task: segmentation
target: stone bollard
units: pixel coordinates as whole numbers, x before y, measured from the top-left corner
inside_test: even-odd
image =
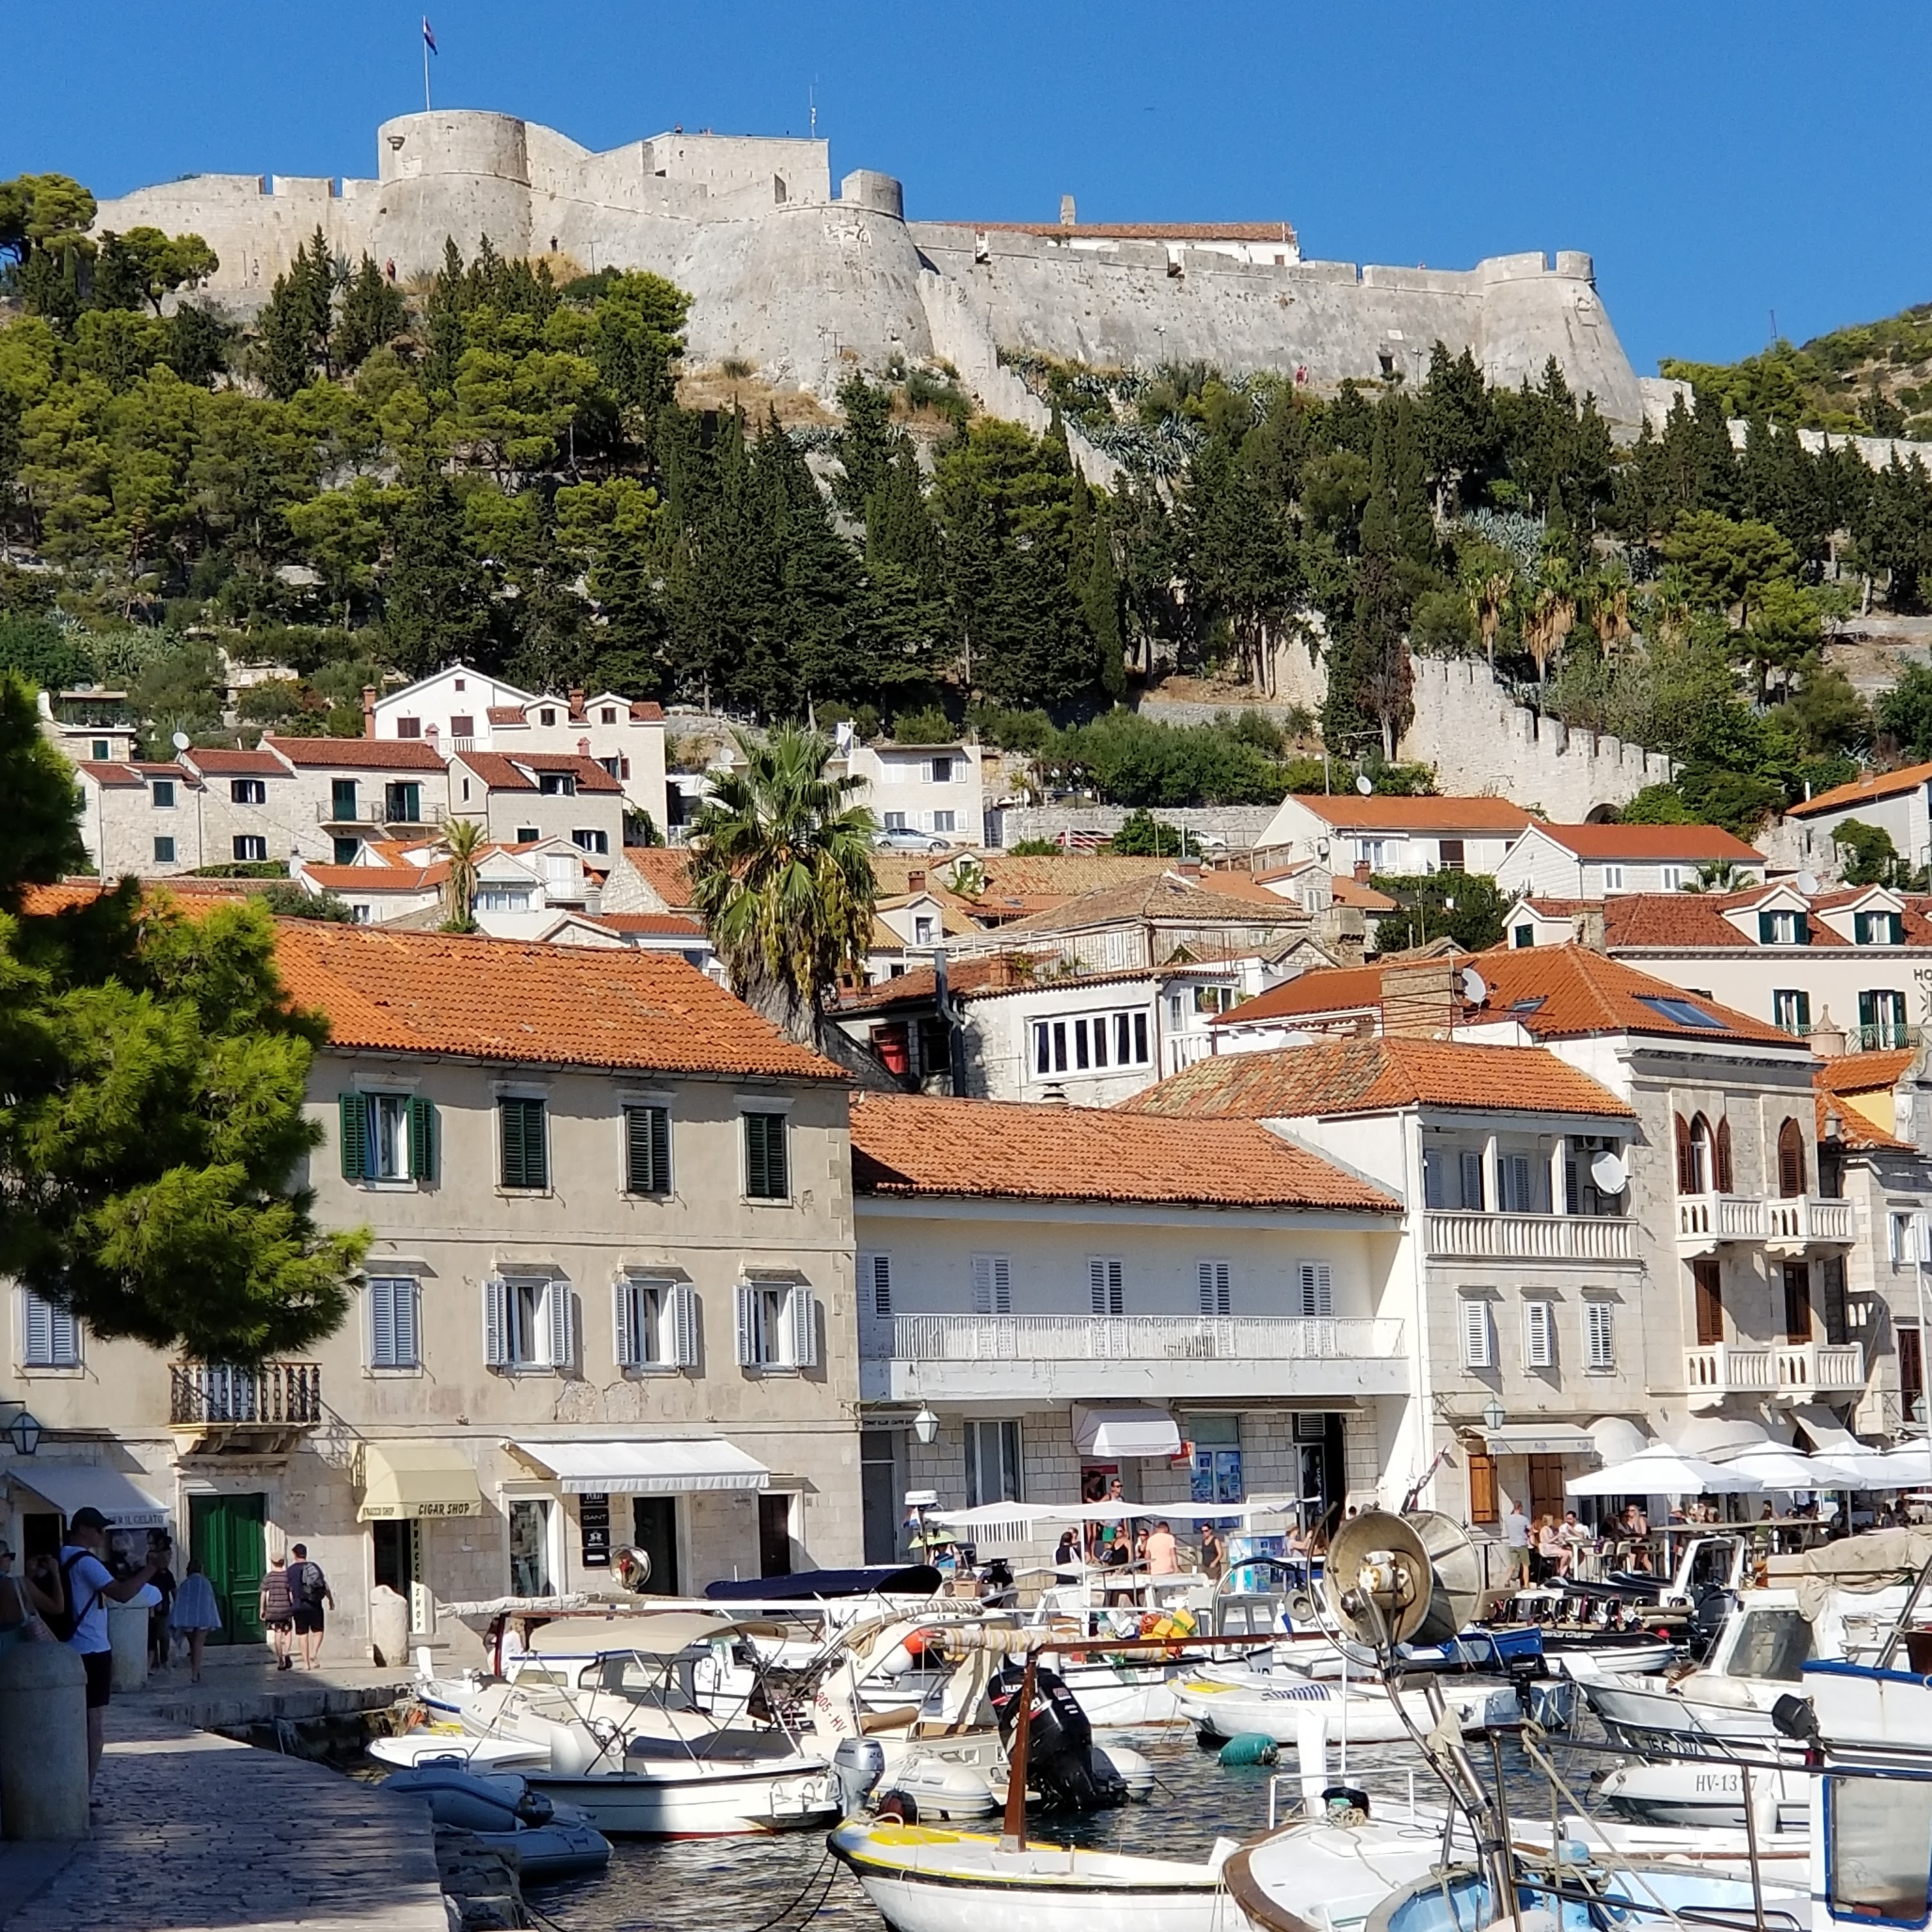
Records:
[[[124,1604],[110,1602],[106,1605],[109,1634],[112,1652],[112,1688],[116,1692],[139,1690],[147,1682],[148,1657],[149,1609],[137,1601]]]
[[[392,1669],[401,1666],[409,1650],[410,1608],[408,1599],[386,1585],[378,1585],[371,1591],[370,1600],[370,1640],[373,1660],[376,1664]]]
[[[88,1828],[88,1802],[85,1670],[80,1655],[64,1643],[17,1641],[0,1654],[0,1836],[9,1840],[47,1840],[82,1838]]]

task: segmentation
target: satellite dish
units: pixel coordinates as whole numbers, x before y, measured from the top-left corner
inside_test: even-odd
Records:
[[[1426,1614],[1417,1628],[1413,1641],[1420,1644],[1448,1643],[1471,1622],[1487,1616],[1508,1597],[1513,1580],[1503,1546],[1491,1539],[1476,1538],[1462,1522],[1440,1512],[1412,1510],[1402,1519],[1414,1532],[1426,1553],[1430,1566],[1432,1589]]]
[[[1429,1613],[1433,1583],[1430,1555],[1416,1531],[1401,1516],[1370,1510],[1344,1522],[1330,1541],[1322,1584],[1330,1612],[1348,1639],[1372,1646],[1407,1641],[1420,1628]]]
[[[1814,874],[1807,871],[1798,874],[1793,883],[1797,891],[1802,896],[1808,898],[1816,895],[1820,889],[1820,882]]]
[[[177,730],[172,736],[171,742],[173,747],[177,752],[184,752],[190,747],[191,740],[187,734]]]
[[[1355,782],[1355,788],[1360,796],[1366,796],[1372,794],[1374,788],[1372,782],[1365,773],[1358,774]]]
[[[1462,991],[1466,1004],[1473,1006],[1479,1006],[1486,1002],[1489,988],[1483,976],[1475,968],[1471,967],[1464,969],[1461,976]]]
[[[1592,1160],[1589,1170],[1592,1184],[1604,1195],[1620,1195],[1628,1184],[1628,1174],[1624,1159],[1613,1151],[1605,1150],[1598,1154]]]
[[[649,1582],[652,1568],[649,1551],[634,1546],[619,1549],[612,1557],[611,1569],[619,1583],[625,1590],[634,1593],[644,1592]]]

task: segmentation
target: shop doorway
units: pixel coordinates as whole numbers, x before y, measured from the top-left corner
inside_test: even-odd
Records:
[[[633,1496],[632,1499],[632,1544],[647,1555],[650,1562],[649,1588],[654,1593],[681,1594],[681,1582],[677,1549],[676,1500],[670,1496]]]
[[[508,1510],[510,1568],[510,1593],[518,1597],[547,1597],[555,1594],[551,1555],[552,1502],[548,1498],[520,1498],[511,1501]]]
[[[224,1621],[221,1630],[210,1634],[209,1642],[218,1643],[261,1642],[265,1634],[260,1613],[260,1594],[265,1570],[265,1498],[261,1492],[192,1496],[190,1498],[190,1554],[200,1558],[212,1588]]]
[[[1137,1468],[1130,1469],[1117,1462],[1087,1462],[1082,1465],[1081,1493],[1083,1505],[1093,1506],[1112,1500],[1136,1501],[1130,1491],[1138,1485],[1128,1478],[1138,1476]],[[1113,1544],[1124,1538],[1132,1547],[1131,1523],[1125,1518],[1117,1522],[1090,1520],[1084,1525],[1086,1558],[1090,1563],[1105,1562]]]
[[[1561,1523],[1569,1505],[1564,1491],[1564,1460],[1560,1455],[1534,1454],[1527,1456],[1529,1496],[1528,1514],[1533,1527],[1547,1514]]]
[[[761,1493],[758,1498],[758,1520],[760,1575],[766,1577],[787,1576],[793,1573],[791,1522],[792,1496],[787,1492]]]
[[[869,1565],[891,1564],[902,1562],[904,1496],[907,1487],[905,1432],[899,1430],[866,1429],[861,1431],[860,1460],[865,1562]]]

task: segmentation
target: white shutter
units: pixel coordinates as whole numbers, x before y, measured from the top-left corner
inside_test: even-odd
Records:
[[[986,1255],[976,1255],[971,1257],[973,1311],[977,1316],[990,1316],[993,1312],[993,1258]]]
[[[571,1290],[564,1281],[553,1280],[547,1284],[544,1295],[545,1328],[548,1345],[547,1366],[556,1367],[568,1366],[573,1358]]]
[[[1586,1301],[1586,1341],[1588,1366],[1595,1370],[1608,1370],[1614,1366],[1613,1304],[1607,1301],[1594,1300]]]
[[[1462,1328],[1462,1346],[1464,1364],[1468,1367],[1487,1369],[1493,1365],[1489,1310],[1486,1300],[1475,1296],[1466,1296],[1461,1299],[1460,1311]]]
[[[1200,1312],[1207,1316],[1226,1316],[1231,1313],[1231,1266],[1227,1262],[1203,1259],[1197,1262],[1197,1282]]]
[[[992,1311],[995,1315],[1005,1316],[1012,1313],[1011,1266],[1010,1258],[1004,1255],[992,1257]]]
[[[614,1285],[614,1324],[615,1360],[620,1368],[634,1369],[641,1365],[643,1357],[640,1328],[640,1305],[642,1298],[638,1285],[628,1278],[620,1277]]]
[[[1525,1364],[1528,1369],[1547,1370],[1554,1365],[1553,1305],[1547,1300],[1538,1298],[1526,1300],[1524,1304],[1525,1328]]]
[[[1326,1262],[1305,1261],[1297,1264],[1297,1281],[1301,1315],[1306,1318],[1325,1318],[1333,1316],[1332,1264]]]
[[[1097,1316],[1120,1316],[1124,1312],[1124,1262],[1118,1257],[1093,1256],[1090,1258],[1090,1287],[1092,1312]]]
[[[420,1366],[419,1318],[420,1284],[412,1278],[402,1278],[391,1283],[395,1366],[404,1369]]]
[[[500,1278],[492,1277],[483,1282],[485,1364],[493,1369],[508,1366],[508,1284]]]
[[[758,1366],[754,1348],[755,1325],[753,1298],[757,1291],[748,1286],[740,1285],[735,1291],[736,1359],[740,1366]]]
[[[370,1325],[370,1363],[375,1368],[397,1366],[394,1310],[396,1282],[388,1279],[376,1279],[369,1283]]]
[[[32,1292],[24,1291],[25,1362],[35,1366],[51,1365],[52,1360],[52,1310],[50,1304]]]
[[[809,1288],[800,1285],[794,1286],[790,1293],[790,1310],[792,1327],[792,1366],[802,1369],[814,1368],[817,1364],[816,1297]]]
[[[680,1369],[694,1369],[698,1364],[698,1316],[697,1291],[690,1283],[680,1283],[673,1288],[671,1323],[673,1352],[675,1365]]]
[[[868,1258],[869,1283],[871,1292],[871,1312],[876,1317],[889,1318],[892,1313],[891,1257],[887,1254],[876,1254]]]

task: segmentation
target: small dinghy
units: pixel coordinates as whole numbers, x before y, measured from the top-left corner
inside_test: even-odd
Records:
[[[478,1773],[453,1764],[432,1763],[397,1772],[385,1781],[385,1788],[424,1800],[436,1822],[470,1832],[487,1846],[508,1853],[524,1882],[540,1885],[602,1870],[609,1862],[612,1847],[581,1809],[555,1802],[517,1774]]]

